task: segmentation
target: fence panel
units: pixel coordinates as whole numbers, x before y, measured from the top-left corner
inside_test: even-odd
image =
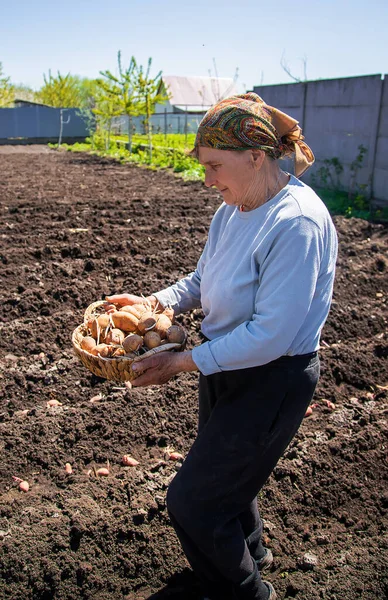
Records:
[[[194,114],[187,113],[187,119],[185,113],[171,113],[156,113],[152,115],[150,120],[153,133],[161,133],[165,134],[178,133],[182,134],[189,133],[196,133],[203,114]],[[115,133],[127,135],[128,131],[128,116],[121,116],[112,118],[112,129]],[[143,117],[133,117],[132,122],[135,133],[145,133]]]
[[[88,126],[79,109],[74,108],[70,109],[63,109],[49,107],[38,105],[30,105],[14,108],[8,108],[0,109],[0,139],[2,143],[18,139],[31,139],[35,141],[44,140],[58,141],[60,130],[61,111],[62,109],[63,129],[62,139],[83,139],[90,134]]]

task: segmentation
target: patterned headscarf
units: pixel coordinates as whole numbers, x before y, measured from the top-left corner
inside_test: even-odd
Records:
[[[220,101],[208,110],[201,122],[196,136],[194,152],[198,153],[198,147],[202,146],[224,150],[244,150],[254,148],[260,149],[274,159],[295,154],[294,160],[296,177],[302,175],[313,163],[315,159],[313,153],[305,141],[297,121],[288,115],[266,104],[257,94],[251,92],[246,94],[232,96]]]

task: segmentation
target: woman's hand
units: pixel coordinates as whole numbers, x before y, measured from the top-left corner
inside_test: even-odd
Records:
[[[106,296],[106,304],[105,308],[106,312],[110,313],[115,311],[119,307],[130,305],[139,304],[145,304],[148,308],[155,309],[159,309],[163,310],[165,308],[161,305],[160,305],[156,297],[152,295],[147,297],[139,296],[131,294],[116,294],[118,295]]]
[[[116,294],[118,295],[107,296],[106,299],[107,302],[121,307],[123,306],[137,304],[141,304],[146,303],[146,299],[143,297],[131,294]]]
[[[198,369],[191,356],[191,352],[173,353],[175,352],[163,352],[134,363],[132,369],[136,372],[141,374],[136,379],[131,382],[133,387],[137,387],[163,384],[170,380],[175,375],[181,372],[188,371],[194,371]]]

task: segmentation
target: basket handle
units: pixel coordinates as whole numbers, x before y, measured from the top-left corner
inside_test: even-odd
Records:
[[[95,309],[98,308],[103,305],[107,304],[107,302],[103,300],[101,300],[93,303],[88,306],[85,311],[84,316],[84,324],[86,325],[89,320],[92,316],[94,316]]]

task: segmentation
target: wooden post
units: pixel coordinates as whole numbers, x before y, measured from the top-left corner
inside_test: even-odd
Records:
[[[132,152],[132,115],[127,115],[128,117],[128,148],[130,155]]]
[[[165,141],[167,141],[167,109],[165,106],[164,113],[164,129]]]
[[[185,121],[185,147],[187,147],[187,137],[188,133],[187,128],[187,120],[188,116],[187,109],[188,108],[186,104]]]

